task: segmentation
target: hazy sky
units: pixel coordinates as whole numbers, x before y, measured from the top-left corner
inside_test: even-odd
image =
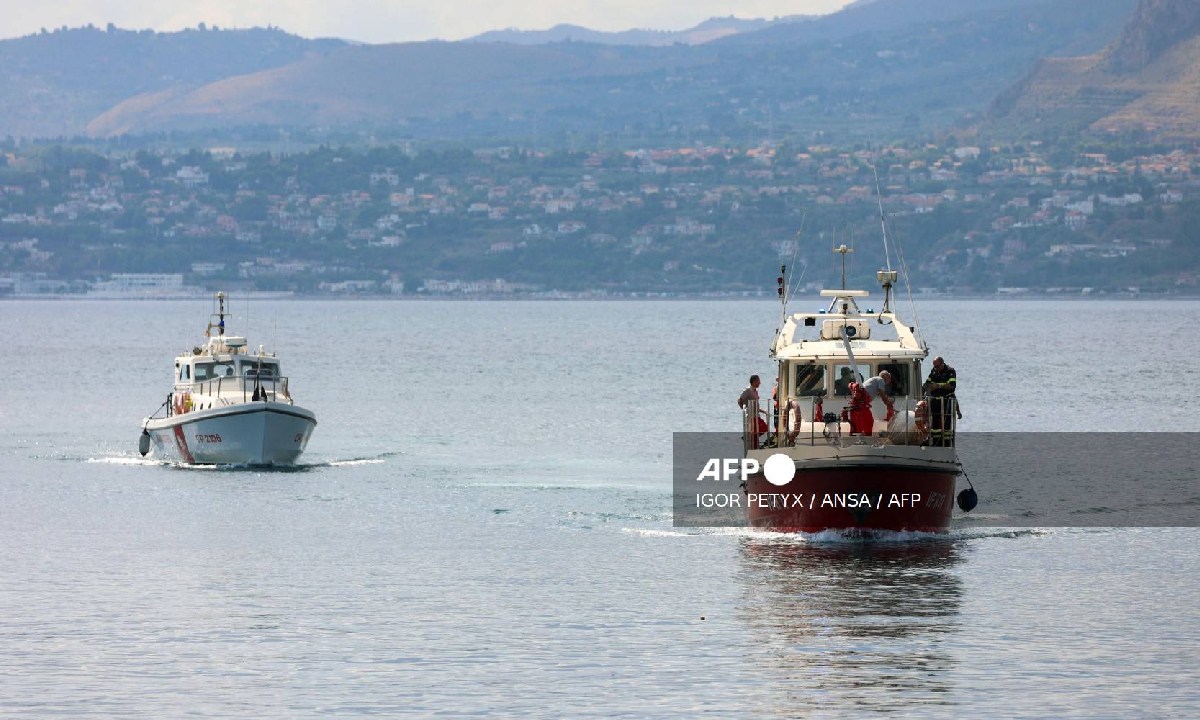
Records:
[[[123,29],[177,30],[203,23],[227,29],[272,25],[305,37],[332,37],[376,43],[434,39],[460,39],[498,28],[544,29],[559,23],[571,23],[599,30],[621,30],[635,28],[682,30],[710,17],[771,18],[784,15],[829,13],[847,4],[850,0],[676,0],[654,2],[645,0],[9,0],[0,14],[0,38],[11,38],[65,26],[76,27],[91,23],[102,28],[110,22]]]

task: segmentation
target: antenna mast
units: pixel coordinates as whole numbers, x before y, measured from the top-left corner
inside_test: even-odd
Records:
[[[786,272],[787,268],[786,264],[781,264],[779,276],[777,278],[777,290],[778,296],[781,302],[781,325],[786,320],[787,310],[787,295]]]
[[[211,337],[211,333],[214,328],[217,329],[219,337],[224,335],[225,331],[225,302],[226,296],[224,292],[218,292],[215,296],[217,307],[217,311],[211,315],[205,331],[205,337]],[[211,319],[214,316],[218,318],[218,322],[215,326]]]
[[[841,289],[846,290],[846,255],[855,251],[849,247],[843,244],[834,248],[832,252],[841,254]]]
[[[889,311],[891,291],[898,278],[898,273],[891,269],[886,216],[882,203],[882,192],[876,165],[871,163],[871,168],[875,179],[883,242],[887,269],[878,271],[877,278],[883,287],[885,296],[883,310],[885,312]],[[898,258],[903,275],[913,314],[914,329],[917,339],[923,349],[927,347],[920,330],[920,323],[912,293],[912,287],[903,253],[902,245],[897,241],[897,248]]]
[[[886,270],[891,271],[890,256],[887,232],[886,218],[882,202],[882,198],[881,187],[876,165],[872,162],[870,165],[874,176],[877,194],[877,200],[881,225],[881,232],[885,253]]]

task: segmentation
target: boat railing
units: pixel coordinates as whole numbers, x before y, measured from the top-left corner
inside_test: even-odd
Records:
[[[760,401],[751,398],[741,409],[742,415],[742,436],[745,450],[757,449],[765,446],[769,436],[769,427],[763,418],[764,413],[760,411]]]
[[[812,446],[841,443],[851,438],[864,440],[869,437],[894,445],[922,445],[938,447],[954,447],[957,422],[960,416],[957,400],[954,396],[936,397],[894,398],[893,404],[894,414],[886,419],[886,428],[868,435],[854,433],[839,403],[832,403],[837,411],[825,411],[824,397],[797,398],[774,408],[768,401],[766,415],[770,422],[766,428],[754,418],[759,417],[758,408],[749,404],[742,410],[742,427],[744,450],[779,447]],[[881,420],[876,416],[876,429]]]
[[[255,377],[248,374],[243,376],[222,376],[194,383],[191,390],[187,392],[187,402],[178,390],[173,393],[168,404],[168,414],[173,415],[185,413],[197,409],[196,405],[199,401],[192,397],[201,395],[216,399],[205,401],[212,404],[229,405],[256,401],[283,402],[294,405],[289,389],[288,377],[264,376]]]

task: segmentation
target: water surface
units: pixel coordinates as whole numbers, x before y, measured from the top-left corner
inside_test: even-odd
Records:
[[[362,302],[266,301],[236,304],[231,330],[278,350],[296,398],[320,419],[302,466],[289,471],[185,468],[137,456],[139,422],[166,398],[174,355],[198,343],[209,311],[205,302],[0,302],[0,331],[9,372],[0,393],[0,713],[17,717],[277,717],[501,714],[528,717],[857,717],[874,713],[950,717],[1199,715],[1200,678],[1189,659],[1200,653],[1198,532],[1193,529],[959,529],[945,539],[903,538],[871,545],[740,530],[681,530],[670,525],[671,432],[733,430],[738,420],[735,400],[750,373],[771,374],[767,353],[779,308],[767,302]],[[958,370],[965,429],[983,431],[1197,431],[1200,423],[1162,378],[1183,384],[1200,370],[1194,335],[1150,332],[1165,314],[1174,328],[1200,326],[1200,302],[936,302],[919,305],[926,338]]]

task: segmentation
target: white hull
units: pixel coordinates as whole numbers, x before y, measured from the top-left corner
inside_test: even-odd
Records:
[[[291,404],[278,402],[249,402],[212,409],[199,410],[148,421],[146,427],[153,443],[156,456],[191,464],[289,465],[295,463],[305,448],[316,423],[315,415],[310,411]]]

